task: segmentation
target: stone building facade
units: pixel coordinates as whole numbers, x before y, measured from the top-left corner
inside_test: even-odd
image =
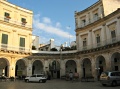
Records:
[[[17,66],[20,65],[19,62],[20,59],[23,59],[31,54],[32,32],[32,20],[33,12],[29,10],[22,8],[18,6],[14,5],[10,3],[5,0],[0,0],[0,75],[8,76],[8,77],[17,75],[17,71],[21,71],[21,69],[24,69],[24,74],[26,69],[23,67],[27,67],[25,65],[25,63],[22,68]]]
[[[76,72],[79,73],[80,79],[81,77],[90,77],[90,76],[93,76],[96,79],[99,74],[104,71],[114,70],[114,71],[120,71],[120,1],[119,0],[100,0],[94,4],[87,8],[88,8],[80,12],[75,12],[76,45],[77,44],[77,50],[74,51],[62,51],[62,49],[60,51],[52,52],[51,51],[37,51],[37,50],[33,50],[31,51],[32,35],[32,11],[26,10],[22,8],[15,6],[8,3],[8,2],[1,0],[0,1],[3,4],[3,8],[0,11],[3,11],[2,13],[0,12],[0,15],[4,17],[4,12],[7,12],[3,8],[8,8],[9,9],[9,5],[14,8],[7,11],[11,11],[12,14],[10,14],[11,19],[8,20],[11,21],[13,17],[13,18],[18,15],[18,17],[16,17],[16,21],[18,21],[22,18],[21,16],[25,16],[27,20],[27,24],[26,25],[29,23],[31,27],[21,26],[21,24],[18,24],[16,25],[16,23],[9,22],[4,21],[4,18],[2,20],[0,20],[0,38],[2,40],[2,34],[4,30],[6,34],[7,31],[10,31],[9,34],[14,34],[14,35],[10,35],[11,38],[10,39],[7,46],[2,44],[2,41],[1,41],[1,51],[0,51],[0,73],[4,73],[6,76],[21,76],[21,75],[29,76],[36,73],[45,73],[45,74],[48,72],[51,74],[52,78],[59,78],[67,73],[72,72],[74,73]],[[19,49],[19,42],[17,37],[19,37],[19,34],[21,34],[26,37],[25,43],[26,43],[25,48],[28,48],[29,50]],[[21,31],[20,30],[25,31],[26,34],[23,33],[20,33]],[[4,3],[10,4],[4,7]],[[3,27],[7,27],[7,28],[10,28],[5,30]],[[17,15],[15,15],[15,12],[18,12]],[[16,40],[15,42],[11,42],[11,41]],[[20,13],[25,15],[20,15]],[[13,47],[10,46],[9,45],[12,45]],[[9,48],[11,48],[10,51]],[[21,11],[19,12],[19,10]],[[12,38],[13,40],[11,40]],[[14,49],[13,48],[14,47]]]

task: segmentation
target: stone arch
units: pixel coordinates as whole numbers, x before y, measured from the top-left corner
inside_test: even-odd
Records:
[[[1,57],[0,60],[0,75],[7,76],[9,76],[9,68],[10,64],[9,60],[5,57]]]
[[[98,79],[100,75],[103,71],[107,70],[106,69],[106,61],[104,55],[98,55],[95,60],[95,68],[97,75]]]
[[[65,64],[65,73],[73,72],[73,73],[77,72],[77,64],[75,60],[72,60],[70,59],[66,61]]]
[[[37,59],[33,61],[32,62],[32,74],[39,74],[44,73],[44,68],[43,61],[39,60],[41,59]]]
[[[15,64],[15,76],[20,76],[18,77],[22,76],[25,77],[27,74],[27,62],[23,59],[18,59]]]
[[[52,60],[49,62],[49,71],[51,74],[52,78],[60,78],[60,61],[58,60],[54,60],[56,59]]]
[[[92,66],[91,59],[90,59],[86,57],[87,58],[83,58],[81,62],[82,62],[81,65],[82,63],[82,67],[83,73],[82,71],[83,75],[81,76],[85,77],[89,77],[92,76]]]
[[[111,54],[111,61],[110,59],[111,63],[111,70],[114,71],[120,71],[120,53],[118,52],[113,52],[115,53]]]

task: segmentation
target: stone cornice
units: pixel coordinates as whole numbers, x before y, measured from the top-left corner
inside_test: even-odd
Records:
[[[106,21],[120,13],[120,8],[118,9],[114,12],[105,17],[98,20],[92,23],[87,25],[84,27],[80,28],[76,28],[75,32],[76,31],[77,32],[88,29],[92,28],[100,24],[106,24]]]

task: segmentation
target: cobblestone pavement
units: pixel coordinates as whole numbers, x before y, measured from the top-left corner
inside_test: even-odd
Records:
[[[20,81],[20,79],[18,82],[18,80],[14,82],[10,81],[6,81],[6,82],[4,81],[0,82],[0,89],[120,89],[120,86],[114,87],[106,86],[108,87],[104,87],[99,83],[101,82],[79,82],[81,81],[74,82],[62,80],[58,80],[54,79],[53,80],[49,80],[45,83],[25,83],[24,81]]]

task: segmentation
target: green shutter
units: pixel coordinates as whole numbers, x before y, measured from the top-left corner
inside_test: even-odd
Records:
[[[8,44],[8,35],[6,34],[2,34],[2,44]]]
[[[20,37],[20,47],[25,47],[25,38]]]

